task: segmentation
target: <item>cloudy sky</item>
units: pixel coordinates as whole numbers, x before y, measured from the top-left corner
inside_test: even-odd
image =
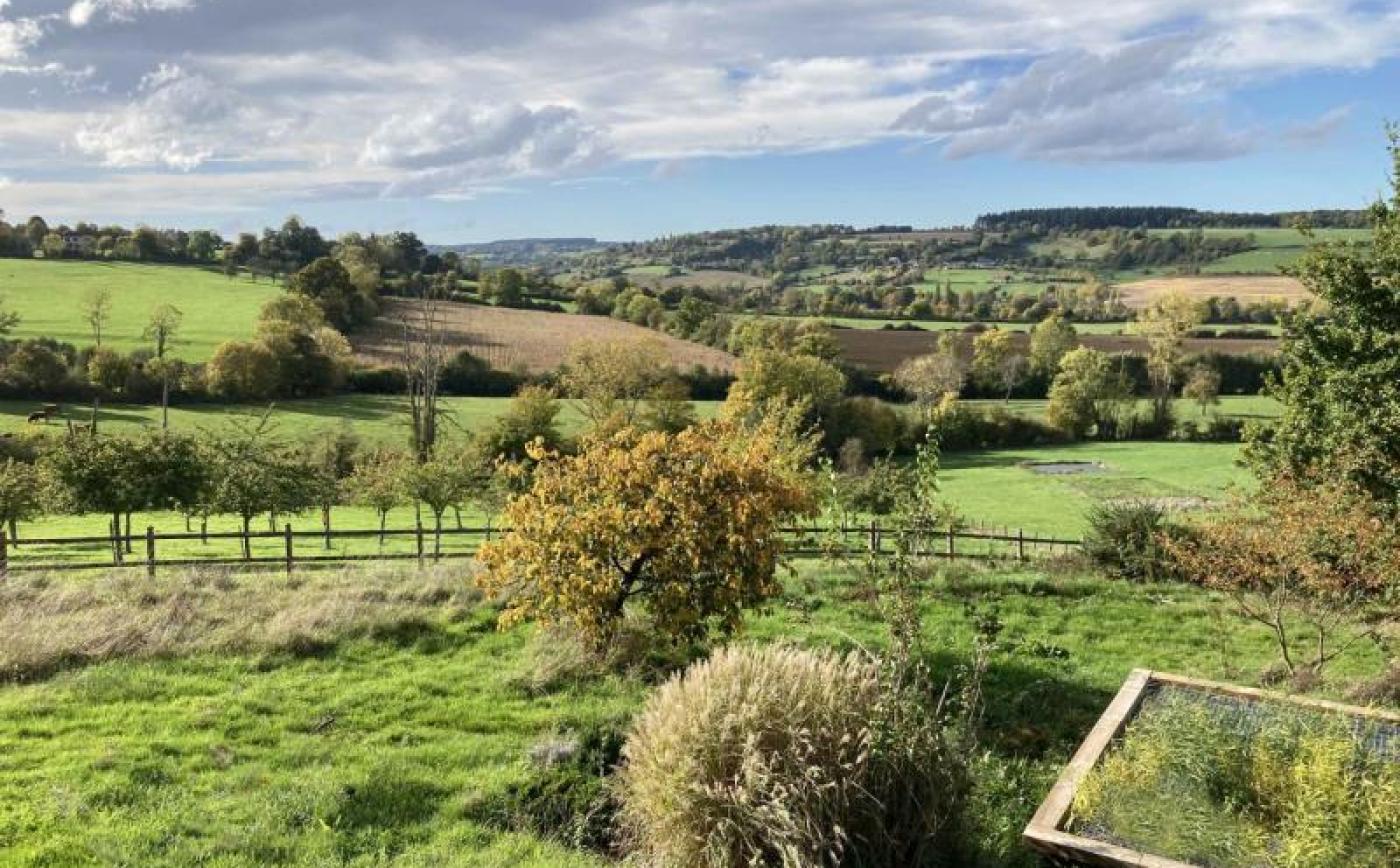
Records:
[[[591,235],[611,239],[762,222],[957,223],[990,209],[1051,204],[1147,203],[1259,209],[1361,205],[1384,184],[1383,121],[1400,117],[1400,3],[1395,0],[754,0],[372,0],[0,0],[0,206],[9,214],[237,229],[258,226],[295,212],[330,230],[410,228],[438,242],[532,235]]]

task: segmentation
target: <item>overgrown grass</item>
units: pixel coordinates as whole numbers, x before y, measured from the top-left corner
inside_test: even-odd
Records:
[[[1075,824],[1085,835],[1126,844],[1136,850],[1197,864],[1235,868],[1259,866],[1388,866],[1400,863],[1400,755],[1380,751],[1372,729],[1353,730],[1347,718],[1278,704],[1229,701],[1183,690],[1170,690],[1150,698],[1117,745],[1088,776],[1075,796]]]
[[[71,657],[33,683],[0,685],[0,864],[324,865],[335,864],[598,866],[604,857],[565,846],[539,831],[518,831],[510,806],[543,784],[539,746],[623,729],[648,691],[645,680],[580,668],[565,676],[538,677],[554,643],[531,644],[532,629],[497,632],[492,606],[463,607],[466,572],[444,571],[422,581],[447,587],[447,600],[413,590],[419,580],[400,572],[362,581],[403,606],[387,625],[334,627],[313,644],[264,640],[258,626],[266,613],[296,606],[302,593],[364,600],[355,573],[308,580],[298,589],[279,576],[228,577],[229,591],[193,582],[192,603],[225,639],[212,648],[185,642],[155,656],[124,656],[99,662]],[[1265,631],[1234,619],[1221,599],[1193,587],[1125,584],[1068,576],[958,568],[927,587],[923,607],[937,672],[947,675],[964,659],[975,632],[991,617],[1001,623],[1000,639],[986,679],[986,722],[969,827],[978,865],[1031,866],[1018,835],[1046,789],[1129,671],[1138,666],[1248,683],[1274,659]],[[740,642],[788,641],[840,650],[879,646],[886,631],[861,582],[843,567],[802,566],[769,612],[753,619]],[[64,577],[32,592],[82,601],[91,612],[161,607],[180,586],[121,579],[82,595],[92,579]],[[1380,672],[1379,658],[1369,648],[1340,662],[1324,692],[1340,695],[1347,681]],[[74,609],[36,609],[31,634],[79,617]]]
[[[112,297],[111,320],[104,329],[103,344],[124,351],[151,346],[141,336],[154,306],[167,302],[181,309],[185,316],[171,354],[188,361],[206,361],[220,342],[251,336],[260,306],[281,292],[281,286],[270,281],[254,282],[243,276],[231,279],[212,270],[185,266],[166,266],[129,263],[0,259],[0,293],[7,308],[19,314],[22,320],[12,334],[16,337],[48,337],[85,347],[93,342],[90,326],[83,320],[82,301],[92,289],[108,289]]]

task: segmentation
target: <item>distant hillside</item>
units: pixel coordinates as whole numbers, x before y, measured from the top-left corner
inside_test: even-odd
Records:
[[[585,252],[599,249],[607,245],[595,238],[583,237],[564,238],[539,238],[505,239],[487,242],[452,245],[429,245],[429,251],[436,253],[454,252],[460,255],[478,257],[500,264],[527,264],[564,255]]]
[[[1038,227],[1042,229],[1087,230],[1117,228],[1186,229],[1198,227],[1239,228],[1289,227],[1302,220],[1316,227],[1341,228],[1363,228],[1369,225],[1369,212],[1362,210],[1325,210],[1274,212],[1221,212],[1169,206],[1094,206],[1016,209],[979,215],[975,227],[987,231],[1005,231]]]

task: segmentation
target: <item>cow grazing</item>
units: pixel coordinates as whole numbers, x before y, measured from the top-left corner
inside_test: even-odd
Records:
[[[29,423],[47,423],[49,417],[44,411],[35,411],[28,414],[27,421]]]

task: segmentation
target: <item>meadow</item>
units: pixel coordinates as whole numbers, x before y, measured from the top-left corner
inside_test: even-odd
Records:
[[[526,800],[558,781],[530,757],[571,738],[594,743],[622,734],[656,676],[611,674],[582,666],[557,639],[532,627],[497,630],[496,608],[473,594],[465,565],[423,571],[356,570],[287,580],[263,574],[211,573],[142,579],[14,577],[1,590],[0,666],[10,683],[0,686],[0,863],[19,866],[72,864],[516,866],[602,868],[611,860],[556,839]],[[965,832],[972,850],[962,865],[1030,868],[1036,864],[1019,842],[1020,829],[1126,674],[1136,666],[1226,680],[1254,679],[1274,656],[1265,628],[1237,619],[1218,595],[1188,586],[1117,583],[1073,574],[956,567],[930,579],[920,596],[935,677],[951,678],[989,616],[1001,626],[985,679],[983,726]],[[764,612],[751,617],[737,641],[851,649],[878,649],[887,634],[875,606],[866,601],[856,567],[808,562],[787,578],[785,592]],[[1379,656],[1369,646],[1341,660],[1322,693],[1338,696],[1350,681],[1379,671]]]
[[[231,278],[212,270],[193,267],[106,262],[0,259],[0,296],[6,309],[18,313],[22,319],[10,336],[19,338],[48,337],[82,347],[94,343],[91,329],[83,316],[83,302],[89,291],[109,289],[112,300],[111,320],[104,329],[103,343],[123,352],[150,346],[142,336],[153,307],[171,303],[185,314],[171,352],[186,361],[206,361],[222,341],[251,337],[260,307],[283,291],[279,283],[253,281],[244,276]]]

